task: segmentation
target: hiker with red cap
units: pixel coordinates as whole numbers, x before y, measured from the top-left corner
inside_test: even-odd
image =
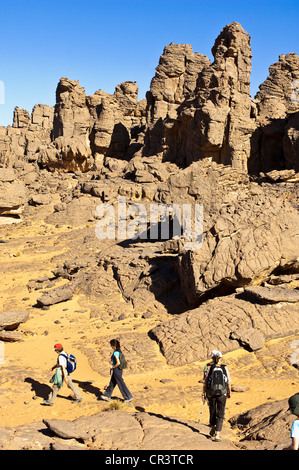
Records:
[[[63,386],[64,381],[69,389],[70,388],[74,394],[74,398],[72,403],[77,403],[83,401],[80,393],[73,383],[69,371],[68,363],[70,356],[63,350],[63,346],[60,344],[55,344],[53,350],[58,354],[57,363],[51,368],[52,372],[55,368],[56,369],[55,373],[51,379],[50,382],[54,383],[53,384],[52,390],[47,400],[44,400],[43,404],[49,406],[53,405],[58,393],[59,389]]]

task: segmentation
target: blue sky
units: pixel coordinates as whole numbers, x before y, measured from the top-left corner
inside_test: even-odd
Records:
[[[1,13],[0,42],[0,55],[1,59],[0,82],[5,86],[5,103],[0,105],[0,125],[11,125],[14,107],[18,106],[31,112],[34,105],[40,103],[54,106],[56,86],[62,76],[79,81],[89,95],[100,89],[112,94],[117,84],[127,80],[136,81],[139,86],[139,99],[144,99],[164,48],[169,43],[191,44],[193,51],[205,54],[212,60],[211,49],[216,38],[224,26],[234,21],[238,21],[250,35],[253,56],[251,86],[252,97],[258,90],[258,86],[267,78],[269,66],[278,60],[280,54],[299,51],[298,25],[299,21],[299,0],[243,1],[147,0],[87,0],[83,1],[71,0],[0,0]]]

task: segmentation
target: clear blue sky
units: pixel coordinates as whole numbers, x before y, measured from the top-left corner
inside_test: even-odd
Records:
[[[5,86],[5,103],[0,105],[0,125],[8,125],[12,123],[13,110],[16,105],[31,112],[36,103],[55,105],[55,92],[58,81],[63,76],[78,80],[89,95],[100,89],[113,94],[116,85],[127,80],[136,81],[139,86],[139,99],[144,99],[164,47],[170,43],[191,44],[193,51],[205,54],[212,60],[211,49],[216,38],[224,26],[234,21],[238,21],[250,35],[253,57],[251,95],[255,95],[259,85],[267,78],[269,66],[278,60],[279,55],[299,51],[299,0],[272,1],[198,0],[84,0],[1,0],[0,55],[1,59],[0,80]]]

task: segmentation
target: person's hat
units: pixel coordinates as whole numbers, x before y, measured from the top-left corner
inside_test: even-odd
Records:
[[[219,356],[220,358],[222,357],[222,353],[220,351],[216,350],[212,350],[211,354],[210,355],[211,359],[212,358],[216,356]]]
[[[63,348],[61,344],[57,343],[59,344],[55,344],[53,350],[62,349]]]
[[[292,414],[299,416],[299,393],[296,393],[296,394],[290,397],[288,401],[289,406],[289,410],[290,410]]]

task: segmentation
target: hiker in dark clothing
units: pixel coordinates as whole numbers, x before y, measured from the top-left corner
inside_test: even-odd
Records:
[[[289,405],[289,409],[292,414],[296,416],[292,424],[291,435],[292,441],[291,445],[283,449],[284,450],[299,450],[299,393],[296,393],[296,394],[290,397],[288,401]]]
[[[220,434],[223,424],[225,413],[226,399],[231,397],[231,387],[230,385],[231,381],[229,372],[226,365],[220,364],[220,361],[222,355],[220,351],[213,350],[210,356],[212,358],[212,362],[206,365],[204,371],[204,382],[202,399],[205,404],[206,399],[209,405],[210,419],[210,423],[211,429],[210,434],[216,442],[221,441]]]
[[[111,396],[114,389],[117,384],[123,397],[125,402],[129,402],[133,400],[133,398],[122,377],[123,371],[122,366],[120,360],[121,349],[120,348],[120,343],[117,339],[113,339],[109,342],[114,352],[111,357],[111,367],[110,367],[112,374],[110,382],[104,394],[101,395],[100,398],[107,401],[110,401]]]

